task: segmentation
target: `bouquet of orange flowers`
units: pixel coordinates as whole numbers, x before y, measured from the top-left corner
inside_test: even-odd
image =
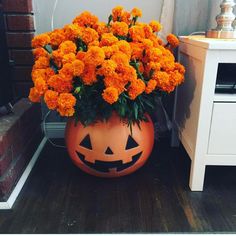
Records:
[[[65,25],[64,28],[38,35],[32,40],[32,44],[35,61],[32,72],[32,79],[34,83],[34,87],[30,89],[29,99],[33,102],[39,102],[43,98],[49,109],[57,110],[61,116],[73,116],[85,125],[100,120],[108,119],[114,110],[123,119],[128,121],[130,125],[134,122],[138,123],[142,120],[146,120],[145,114],[149,114],[154,111],[158,97],[164,93],[170,93],[177,86],[183,82],[185,70],[183,66],[175,61],[172,51],[179,43],[178,39],[172,34],[167,36],[167,45],[156,35],[163,28],[158,21],[152,21],[148,24],[142,23],[136,20],[143,15],[140,9],[135,8],[130,12],[124,10],[120,5],[113,9],[108,19],[108,23],[100,22],[96,16],[86,11],[75,18],[72,24]]]

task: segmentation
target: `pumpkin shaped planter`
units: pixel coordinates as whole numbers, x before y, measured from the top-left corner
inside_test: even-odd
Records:
[[[102,122],[100,121],[92,125],[85,127],[79,122],[75,127],[75,123],[74,119],[70,119],[67,124],[66,131],[66,143],[69,154],[73,162],[81,169],[89,174],[101,177],[117,177],[126,175],[132,173],[145,164],[152,150],[154,139],[154,133],[153,124],[150,118],[148,116],[149,122],[140,122],[140,129],[136,124],[132,126],[132,135],[129,127],[119,119],[115,112],[107,122]]]
[[[29,98],[32,102],[39,102],[44,101],[49,109],[55,110],[63,117],[70,117],[66,129],[66,142],[69,154],[73,162],[82,170],[92,175],[104,177],[114,177],[127,175],[139,169],[146,161],[152,150],[154,139],[154,131],[153,124],[149,116],[155,112],[161,96],[171,92],[184,81],[185,68],[176,61],[172,52],[179,44],[178,38],[172,34],[168,35],[165,42],[159,38],[158,33],[162,28],[161,24],[153,19],[150,23],[143,23],[138,21],[142,15],[142,11],[135,7],[129,12],[121,6],[114,7],[106,23],[99,21],[98,17],[87,11],[83,12],[75,18],[71,24],[67,24],[62,28],[35,36],[32,41],[33,53],[35,60],[32,70],[32,79],[34,86],[30,89]],[[79,121],[75,126],[75,119]],[[108,120],[103,122],[99,120]]]

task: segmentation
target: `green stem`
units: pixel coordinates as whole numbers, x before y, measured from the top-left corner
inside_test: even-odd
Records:
[[[133,65],[136,70],[137,73],[139,78],[143,80],[145,83],[145,80],[141,72],[139,71],[138,64],[136,61],[135,59],[133,63],[130,64]]]

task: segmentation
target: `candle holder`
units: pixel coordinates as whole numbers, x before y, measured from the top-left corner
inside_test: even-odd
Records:
[[[221,10],[221,12],[220,14],[216,16],[217,27],[206,32],[206,37],[211,38],[236,38],[235,16],[233,12],[235,4],[236,5],[234,0],[223,0],[220,6]]]

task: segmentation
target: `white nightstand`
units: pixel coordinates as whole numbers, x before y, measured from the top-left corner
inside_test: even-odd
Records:
[[[215,89],[218,66],[219,63],[236,63],[236,40],[208,39],[201,36],[190,36],[188,37],[181,37],[179,51],[179,60],[186,68],[186,75],[184,84],[179,87],[176,91],[173,120],[172,146],[178,146],[178,137],[191,159],[191,169],[189,185],[192,191],[202,191],[204,182],[205,168],[208,165],[236,166],[236,94],[215,94]]]

